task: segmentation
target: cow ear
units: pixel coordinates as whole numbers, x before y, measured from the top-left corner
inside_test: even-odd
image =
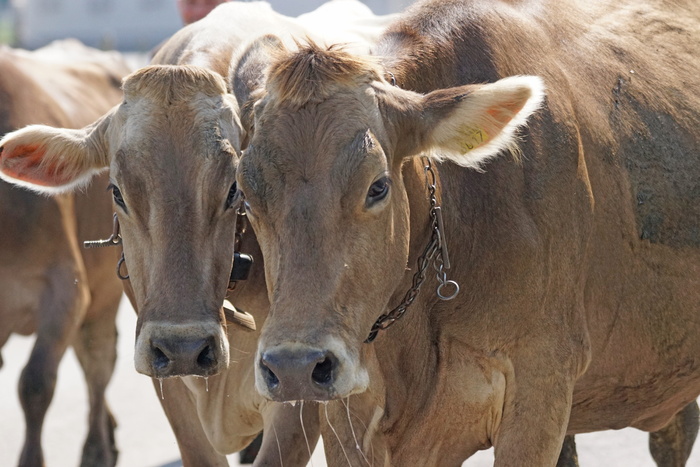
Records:
[[[244,130],[248,133],[252,130],[254,118],[253,108],[254,104],[261,96],[266,81],[266,71],[270,62],[279,54],[285,51],[282,40],[273,35],[266,35],[258,38],[242,48],[242,52],[239,57],[232,60],[232,65],[229,75],[229,81],[230,87],[233,91],[239,106],[241,115],[241,120]]]
[[[11,183],[24,186],[41,193],[56,193],[63,192],[88,183],[92,176],[108,167],[108,158],[104,143],[104,134],[111,118],[109,114],[93,124],[82,129],[63,129],[40,125],[32,125],[8,134],[0,141],[0,177]]]
[[[440,90],[428,94],[423,97],[419,127],[419,152],[430,151],[437,160],[450,160],[460,165],[478,168],[487,160],[505,150],[518,154],[516,130],[525,124],[529,116],[541,106],[544,96],[544,86],[540,77],[526,76],[516,76],[503,79],[491,84],[465,86]]]

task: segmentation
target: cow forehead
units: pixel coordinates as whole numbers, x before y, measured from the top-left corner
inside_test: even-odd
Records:
[[[221,97],[199,93],[192,96],[192,100],[173,103],[165,103],[147,96],[133,96],[121,106],[110,129],[111,168],[113,179],[119,180],[126,185],[139,186],[152,192],[189,188],[216,186],[233,177],[237,160],[235,144],[236,136],[232,121],[227,115],[228,111],[222,110]]]
[[[310,103],[300,109],[281,106],[264,106],[256,124],[255,136],[245,156],[253,159],[249,168],[270,169],[287,175],[297,170],[307,174],[307,179],[314,175],[346,178],[349,173],[370,156],[383,157],[383,149],[386,145],[386,134],[376,97],[368,85],[362,89],[338,93],[333,97],[318,103]]]
[[[234,101],[227,92],[224,80],[219,75],[201,67],[191,66],[152,66],[141,69],[126,78],[123,85],[125,98],[115,118],[112,144],[114,150],[128,151],[132,148],[139,148],[140,152],[148,152],[160,147],[174,153],[168,157],[185,155],[187,160],[195,156],[209,156],[222,151],[237,150],[240,128],[234,128],[236,110],[233,106]],[[156,154],[150,155],[157,159]]]

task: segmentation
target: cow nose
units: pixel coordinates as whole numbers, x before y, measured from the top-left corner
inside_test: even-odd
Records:
[[[137,333],[134,358],[135,367],[138,372],[154,378],[161,378],[192,375],[205,377],[215,375],[228,368],[229,356],[229,345],[225,329],[218,321],[175,323],[163,321],[149,321],[144,323]]]
[[[217,347],[214,336],[203,338],[188,339],[181,337],[174,339],[159,338],[151,340],[152,367],[156,375],[168,376],[183,375],[191,375],[208,376],[216,373],[219,357],[216,351]]]
[[[332,398],[334,378],[338,365],[338,360],[332,352],[316,349],[275,349],[263,353],[259,361],[260,371],[264,384],[272,398],[277,401],[314,400],[327,400]]]

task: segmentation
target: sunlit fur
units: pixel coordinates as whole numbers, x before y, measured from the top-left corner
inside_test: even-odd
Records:
[[[43,125],[31,125],[7,135],[0,142],[0,147],[3,151],[0,155],[0,177],[8,182],[22,186],[38,193],[53,194],[70,191],[85,185],[99,172],[105,169],[105,163],[97,158],[83,157],[86,151],[80,150],[76,151],[76,147],[84,147],[88,132],[84,129],[57,129]],[[14,153],[19,148],[22,153],[22,146],[33,146],[38,151],[45,151],[37,167],[37,172],[42,172],[51,167],[60,167],[61,173],[70,182],[57,186],[34,183],[26,179],[10,175],[15,167],[20,168],[26,164],[23,155],[17,158]],[[31,152],[26,155],[31,157]]]
[[[184,65],[158,65],[140,69],[129,76],[124,80],[123,89],[127,102],[131,97],[136,96],[168,103],[187,99],[196,93],[202,93],[208,96],[218,96],[227,93],[225,80],[219,75],[203,67]]]
[[[343,48],[338,46],[322,47],[310,40],[307,45],[301,46],[299,50],[288,54],[281,54],[276,61],[271,64],[268,76],[267,89],[273,98],[293,108],[299,108],[308,103],[315,103],[320,102],[332,96],[339,87],[355,86],[377,80],[382,76],[382,71],[376,60],[369,57],[362,57],[346,52]]]

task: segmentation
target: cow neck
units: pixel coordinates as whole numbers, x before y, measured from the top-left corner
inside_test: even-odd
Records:
[[[372,327],[365,343],[372,343],[380,330],[385,330],[401,318],[417,297],[423,284],[426,280],[429,269],[432,265],[437,272],[438,285],[436,293],[441,300],[452,300],[459,291],[459,284],[447,278],[447,272],[450,268],[450,262],[441,207],[438,201],[438,180],[437,171],[429,157],[423,155],[422,160],[429,205],[428,213],[426,217],[428,236],[423,249],[416,261],[417,269],[413,275],[411,285],[398,305],[390,311],[379,316]],[[392,82],[395,78],[391,74]]]

